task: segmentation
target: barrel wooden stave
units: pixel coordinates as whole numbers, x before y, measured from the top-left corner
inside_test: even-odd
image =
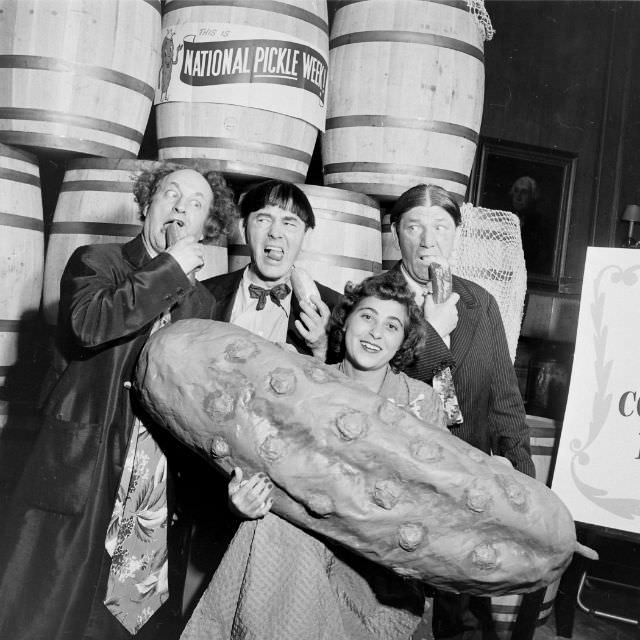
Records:
[[[317,128],[300,119],[255,107],[251,104],[239,105],[220,103],[171,101],[156,105],[159,158],[181,160],[191,158],[206,158],[217,163],[215,168],[229,177],[240,180],[270,178],[296,182],[305,181],[318,133]],[[164,5],[162,23],[163,29],[190,22],[239,24],[281,32],[283,39],[290,35],[310,43],[328,59],[328,35],[320,23],[327,23],[327,9],[325,0],[286,0],[278,11],[268,6],[261,7],[252,3],[246,6],[239,2],[213,6],[202,2],[182,6],[177,2],[168,2]]]
[[[382,254],[378,205],[374,200],[362,194],[321,186],[298,184],[299,188],[305,192],[313,209],[316,220],[315,230],[308,230],[301,252],[295,264],[305,269],[317,281],[341,293],[347,281],[356,283],[380,271]],[[239,225],[229,239],[229,271],[244,267],[250,261],[249,250],[244,241],[244,236]]]
[[[35,157],[19,150],[0,144],[0,241],[0,342],[0,385],[3,385],[10,368],[17,362],[21,336],[28,328],[23,324],[31,319],[39,310],[42,287],[42,277],[44,257],[43,216],[38,162]]]
[[[482,113],[484,86],[483,46],[476,24],[463,4],[406,1],[388,2],[374,0],[366,3],[354,3],[340,8],[336,14],[330,41],[330,88],[327,111],[327,130],[323,136],[323,162],[325,166],[325,184],[360,191],[384,200],[395,198],[409,187],[421,182],[440,184],[460,201],[464,196],[476,148]]]
[[[115,3],[72,0],[2,0],[0,19],[0,120],[0,140],[40,150],[45,153],[84,154],[108,157],[137,157],[151,107],[159,60],[160,28],[159,4],[142,0]],[[26,32],[33,36],[23,37]]]

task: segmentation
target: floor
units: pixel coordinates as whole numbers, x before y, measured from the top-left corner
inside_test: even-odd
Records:
[[[623,622],[606,616],[615,616],[632,620],[640,620],[640,589],[619,583],[593,577],[593,572],[589,574],[578,594],[578,599],[581,606],[576,606],[572,638],[576,640],[640,640],[640,627],[638,623]],[[543,626],[536,631],[534,640],[554,640],[565,637],[556,635],[555,616],[552,614]],[[583,607],[589,610],[584,612]]]
[[[640,640],[640,627],[593,615],[577,609],[572,636],[573,640]],[[556,635],[554,619],[552,615],[545,625],[539,627],[534,636],[534,640],[559,640],[565,637]],[[640,611],[635,612],[640,616]]]

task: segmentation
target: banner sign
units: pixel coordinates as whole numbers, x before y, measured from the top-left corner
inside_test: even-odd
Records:
[[[589,248],[587,252],[571,381],[552,484],[552,488],[565,503],[577,521],[633,533],[640,533],[640,334],[640,251],[627,249]]]
[[[162,59],[155,102],[179,101],[224,103],[270,110],[303,119],[323,131],[326,117],[325,96],[328,66],[325,56],[307,43],[281,33],[244,25],[187,23],[165,28],[162,46]]]

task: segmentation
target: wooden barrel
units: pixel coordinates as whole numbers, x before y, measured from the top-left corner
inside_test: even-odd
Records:
[[[151,169],[158,164],[154,161],[102,159],[86,159],[74,160],[68,163],[56,205],[47,251],[43,300],[43,309],[47,324],[54,326],[57,322],[60,278],[68,259],[77,247],[89,244],[117,242],[127,242],[141,231],[140,209],[134,199],[132,191],[136,178],[145,170]],[[227,266],[226,238],[220,240],[218,245],[206,245],[206,265],[197,276],[201,279],[226,272]]]
[[[381,270],[381,257],[380,214],[378,204],[366,195],[337,189],[312,185],[299,184],[312,206],[316,220],[316,227],[308,232],[297,265],[306,269],[314,279],[339,292],[343,292],[345,283],[349,281],[358,282]],[[238,230],[229,240],[229,271],[235,270],[249,263],[249,250]]]
[[[4,384],[7,376],[18,360],[19,353],[25,357],[25,345],[20,342],[28,333],[39,311],[42,288],[42,279],[44,258],[43,217],[39,167],[35,157],[22,151],[0,144],[0,368],[0,387]]]
[[[160,159],[208,158],[216,162],[216,169],[235,180],[271,178],[301,183],[305,180],[319,130],[303,118],[293,117],[277,110],[257,106],[248,89],[260,85],[268,88],[274,101],[291,99],[286,91],[291,89],[286,79],[260,78],[252,74],[251,80],[246,79],[247,95],[240,98],[236,95],[238,83],[219,84],[216,102],[176,100],[169,95],[169,101],[156,104],[158,150]],[[288,0],[261,3],[254,0],[206,0],[196,1],[170,0],[163,6],[162,31],[169,34],[185,23],[194,25],[193,32],[222,24],[230,30],[229,38],[250,47],[266,35],[274,41],[305,43],[326,61],[328,57],[328,30],[326,2],[322,0]]]
[[[151,108],[158,71],[160,36],[160,0],[128,0],[124,2],[108,2],[77,0],[0,0],[0,141],[36,149],[43,153],[133,158],[137,157]]]
[[[536,471],[536,479],[551,487],[552,474],[557,450],[557,445],[560,435],[561,425],[558,421],[543,417],[531,415],[527,415],[527,422],[529,426],[530,442],[531,452]]]
[[[439,184],[461,201],[465,194],[477,144],[482,115],[484,91],[484,47],[481,33],[464,0],[445,0],[417,2],[412,0],[371,0],[367,2],[346,3],[337,10],[331,31],[327,123],[322,143],[325,185],[363,192],[383,200],[394,198],[418,182]]]
[[[512,630],[516,620],[520,604],[523,596],[514,594],[505,596],[491,597],[491,609],[497,635],[502,640],[510,640]],[[546,590],[543,601],[536,624],[537,627],[542,626],[550,616],[558,589],[560,580],[550,583]]]

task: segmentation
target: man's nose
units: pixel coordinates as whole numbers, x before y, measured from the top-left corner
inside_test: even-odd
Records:
[[[434,235],[430,229],[424,228],[421,235],[421,245],[425,247],[430,247],[434,245]]]
[[[273,222],[270,226],[268,232],[269,237],[281,237],[283,232],[282,229],[282,225],[276,222]]]

